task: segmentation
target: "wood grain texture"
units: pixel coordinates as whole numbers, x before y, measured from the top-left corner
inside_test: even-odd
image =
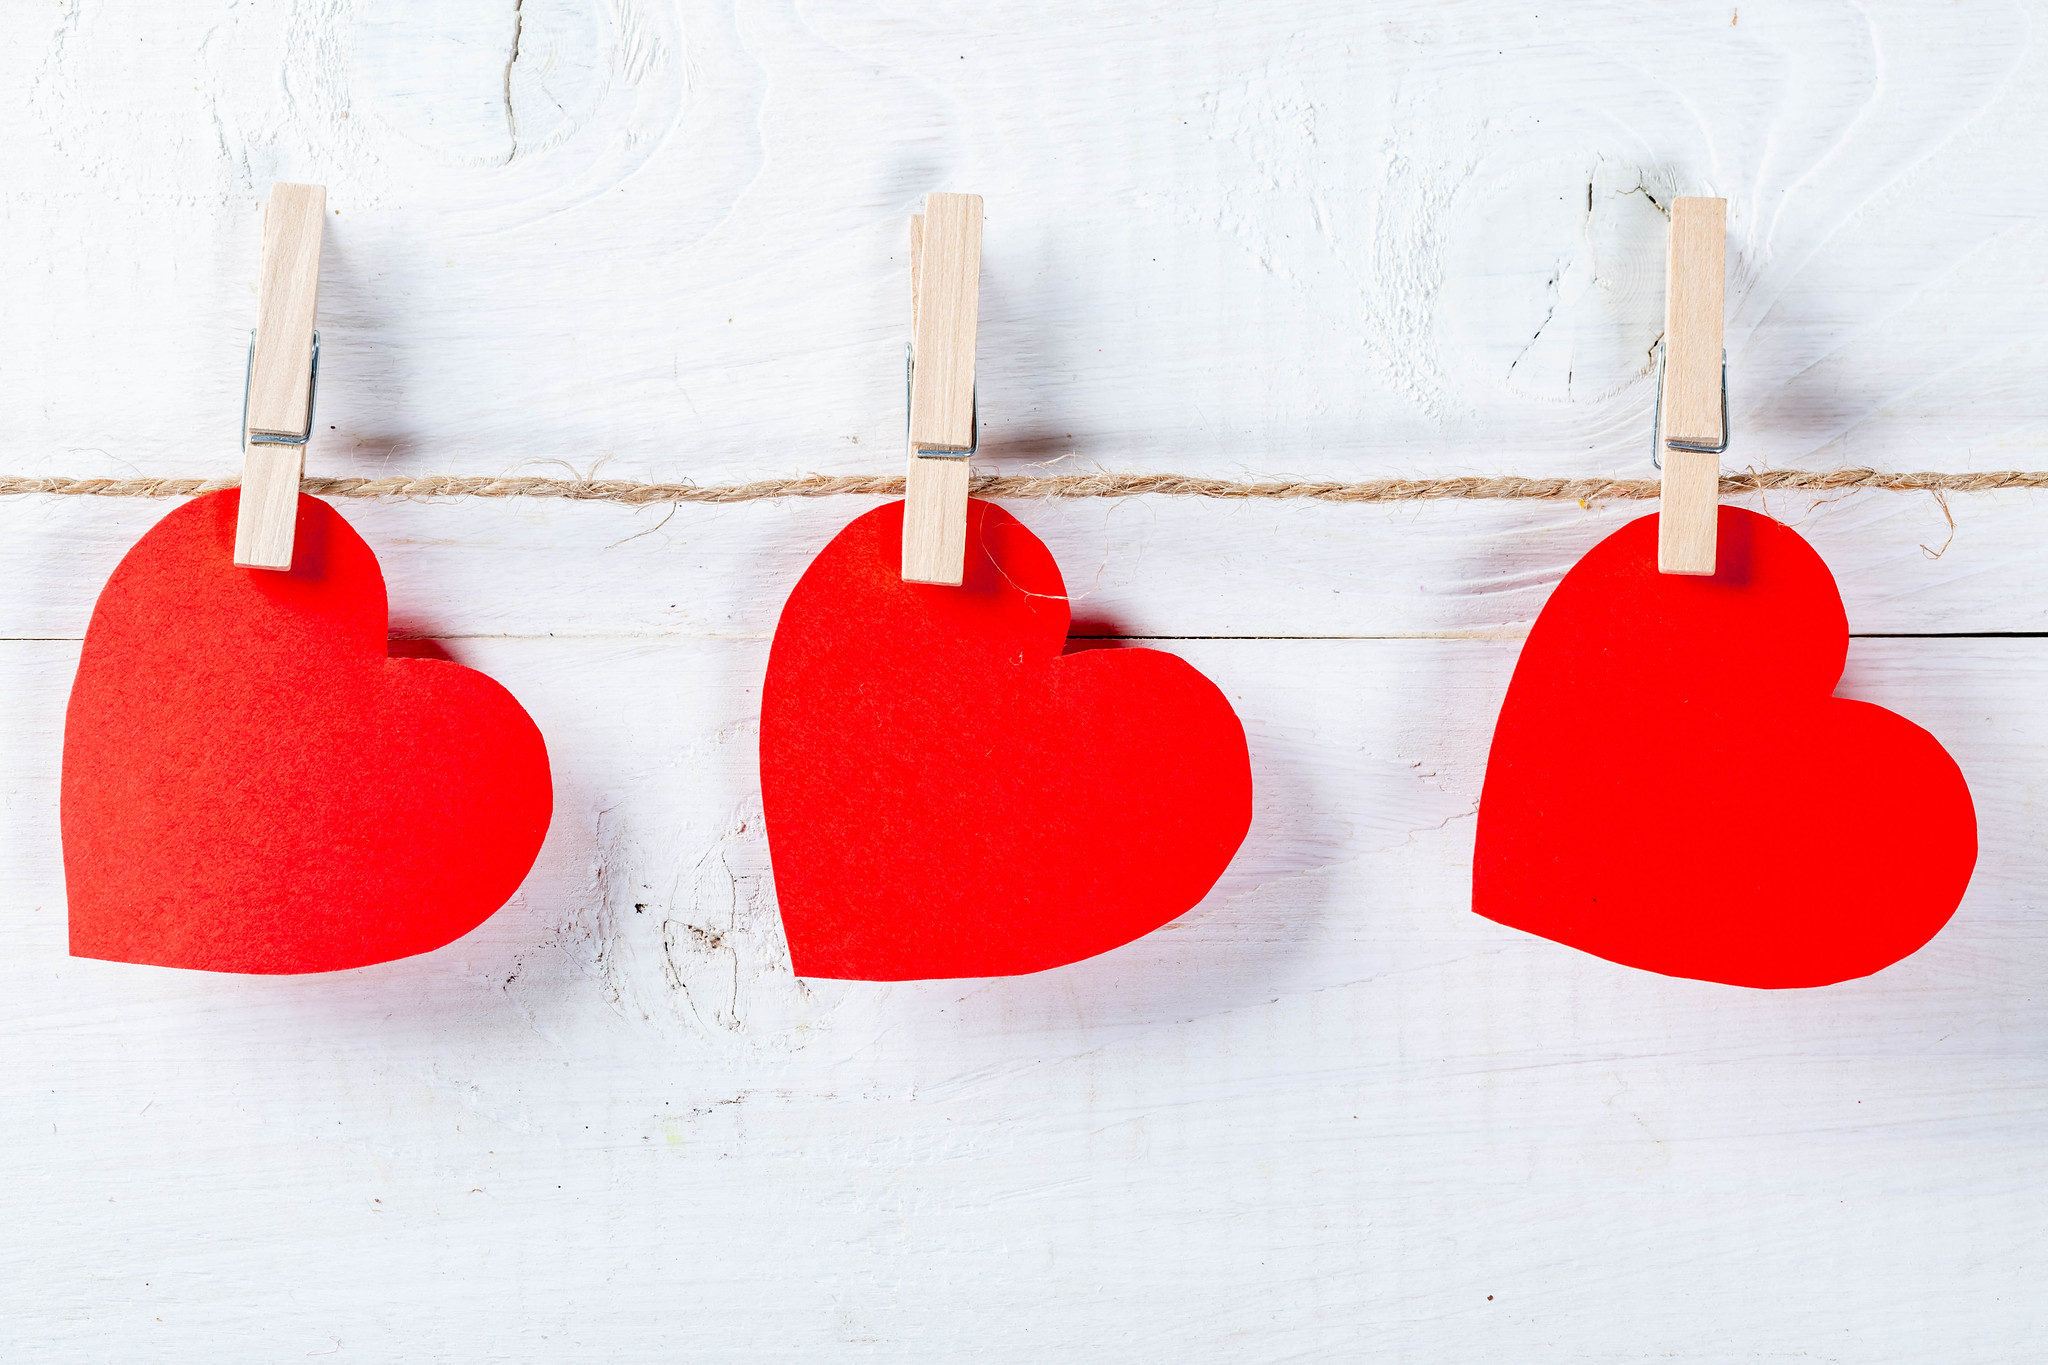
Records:
[[[1658,568],[1661,573],[1710,577],[1716,570],[1716,541],[1720,455],[1666,448],[1662,456],[1660,516],[1657,552]]]
[[[300,480],[304,471],[304,446],[293,445],[249,444],[245,448],[233,557],[237,566],[287,572],[292,564]]]
[[[905,581],[957,586],[963,582],[964,571],[970,462],[965,458],[924,456],[914,453],[907,460],[902,537],[902,576]]]
[[[978,195],[935,193],[926,196],[924,213],[913,220],[914,367],[910,417],[910,443],[914,451],[964,452],[974,444],[976,343],[982,243],[982,199]]]
[[[1725,292],[1726,200],[1681,196],[1672,201],[1667,253],[1661,440],[1689,445],[1716,446],[1724,439],[1721,404]]]
[[[283,571],[291,569],[300,477],[312,420],[314,343],[326,201],[324,186],[281,184],[272,187],[264,212],[258,290],[258,312],[248,367],[242,483],[233,557],[238,566]],[[293,437],[297,443],[278,444],[258,437]]]
[[[1925,951],[1881,976],[1825,992],[1749,993],[1633,973],[1477,919],[1463,894],[1486,741],[1516,650],[1506,641],[1210,641],[1172,646],[1221,685],[1246,722],[1260,800],[1246,848],[1209,901],[1162,933],[1048,977],[888,986],[801,982],[788,974],[762,839],[754,756],[762,639],[450,640],[448,652],[506,682],[550,737],[561,812],[528,887],[477,934],[425,959],[303,981],[198,976],[65,959],[53,800],[72,642],[0,645],[12,818],[0,832],[0,1143],[32,1220],[10,1222],[0,1297],[12,1340],[41,1359],[100,1359],[107,1340],[133,1340],[163,1357],[256,1360],[320,1351],[439,1360],[859,1357],[883,1343],[894,1358],[1332,1358],[1357,1348],[1430,1359],[1842,1357],[1998,1359],[2042,1326],[2032,1269],[2048,1161],[2025,1135],[2046,1092],[2038,891],[2048,867],[2034,812],[2048,718],[2002,701],[2048,687],[2042,652],[2026,641],[1858,641],[1845,693],[1905,709],[1951,747],[1975,786],[1986,856],[1957,921]]]
[[[1721,457],[1718,450],[1677,449],[1673,446],[1718,448],[1726,442],[1722,411],[1726,200],[1683,196],[1672,201],[1667,251],[1666,300],[1661,381],[1660,428],[1655,434],[1663,461],[1657,566],[1663,574],[1712,575],[1716,565],[1716,528]]]
[[[23,473],[217,473],[237,405],[252,302],[249,250],[272,182],[329,186],[320,427],[308,459],[324,473],[509,472],[549,462],[640,478],[899,470],[906,217],[933,188],[974,188],[988,213],[979,345],[984,467],[1019,473],[1047,465],[1321,477],[1526,472],[1646,476],[1668,202],[1683,193],[1729,200],[1731,380],[1743,467],[2048,468],[2047,181],[2009,172],[2048,139],[2035,0],[1983,0],[1966,23],[1944,6],[1733,6],[1573,7],[1297,0],[1271,7],[1173,9],[1140,26],[1117,9],[1071,4],[996,18],[976,6],[774,8],[748,19],[702,0],[293,5],[99,3],[8,6],[0,17],[0,194],[14,274],[0,309],[7,467]]]
[[[927,212],[910,218],[910,272],[913,357],[902,547],[903,580],[957,587],[964,577],[969,462],[964,456],[933,458],[924,449],[965,450],[973,446],[975,331],[978,303],[982,205],[979,196],[935,194],[926,197]],[[928,279],[937,286],[928,311],[926,293]],[[936,240],[927,231],[928,221],[938,224]],[[929,366],[916,362],[928,354]]]
[[[249,434],[300,436],[306,434],[311,394],[312,339],[316,324],[326,196],[323,186],[279,184],[272,188],[264,210],[257,300],[258,307],[248,379],[246,425]]]
[[[1749,994],[1629,973],[1478,920],[1465,905],[1473,806],[1516,643],[1568,566],[1646,503],[1345,506],[1163,499],[1009,505],[1057,553],[1085,640],[1151,637],[1213,676],[1246,719],[1260,802],[1246,851],[1208,902],[1164,932],[1097,961],[1021,980],[872,988],[790,977],[760,833],[754,718],[775,613],[811,556],[872,499],[633,508],[483,499],[342,504],[384,560],[400,649],[445,652],[506,682],[548,736],[562,809],[533,880],[476,935],[413,962],[298,982],[194,976],[66,959],[55,796],[64,698],[95,592],[163,502],[25,497],[0,502],[0,1165],[15,1213],[0,1232],[0,1341],[35,1361],[1033,1360],[2010,1361],[2037,1354],[2048,1227],[2041,784],[2048,769],[2048,495],[1860,493],[1736,498],[1798,526],[1836,571],[1850,616],[1856,639],[1844,688],[1925,724],[1958,756],[1980,807],[1984,860],[1963,911],[1926,951],[1871,980],[1819,993]],[[329,185],[316,469],[325,474],[538,474],[702,481],[897,471],[904,454],[904,218],[937,186],[984,191],[980,468],[1019,475],[1100,469],[1348,479],[1514,473],[1646,478],[1669,203],[1683,193],[1727,198],[1734,468],[2048,469],[2047,86],[2039,3],[1550,7],[1324,0],[1230,7],[765,5],[569,0],[83,2],[0,7],[1,473],[231,474],[261,200],[274,180]]]

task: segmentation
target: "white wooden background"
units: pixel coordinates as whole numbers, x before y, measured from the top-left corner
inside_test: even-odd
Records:
[[[1097,960],[1021,980],[899,985],[799,982],[789,975],[761,832],[755,761],[757,685],[783,594],[860,499],[671,510],[519,502],[347,503],[391,579],[394,635],[432,637],[518,694],[550,740],[559,814],[526,890],[476,934],[429,957],[321,978],[223,978],[67,958],[56,808],[62,705],[97,585],[164,503],[24,497],[0,509],[0,1358],[29,1361],[2012,1361],[2035,1357],[2048,1322],[2048,816],[2048,493],[1952,499],[1869,493],[1753,500],[1810,535],[1843,584],[1857,640],[1842,691],[1899,709],[1945,741],[1973,783],[1985,851],[1963,909],[1930,948],[1873,979],[1815,992],[1750,993],[1621,969],[1472,917],[1466,876],[1487,736],[1521,636],[1564,569],[1644,505],[1325,507],[1142,500],[1012,506],[1060,555],[1083,634],[1142,638],[1185,655],[1227,689],[1247,724],[1260,796],[1251,838],[1211,898],[1169,929]],[[600,0],[9,0],[0,23],[0,473],[230,472],[262,195],[276,178],[329,185],[317,473],[579,472],[699,480],[900,468],[906,214],[934,187],[988,197],[981,348],[984,469],[1330,476],[1647,473],[1664,199],[1696,192],[1730,199],[1732,467],[2048,468],[2048,4],[1882,0],[1722,4],[1435,0],[1183,4]]]

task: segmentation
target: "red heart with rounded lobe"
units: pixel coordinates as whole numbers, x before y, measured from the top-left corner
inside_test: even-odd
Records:
[[[73,955],[226,972],[285,974],[350,968],[434,950],[475,928],[515,892],[537,855],[551,818],[552,787],[545,745],[531,719],[499,683],[448,660],[389,657],[385,586],[373,551],[328,504],[301,496],[290,572],[237,569],[231,561],[239,495],[233,489],[200,497],[168,514],[131,549],[102,590],[88,630],[65,722],[61,820]]]
[[[1832,696],[1846,661],[1849,625],[1827,565],[1795,531],[1767,517],[1724,505],[1718,518],[1718,570],[1711,578],[1660,574],[1656,568],[1657,515],[1639,518],[1599,543],[1560,582],[1523,647],[1496,727],[1481,798],[1474,858],[1473,907],[1478,914],[1619,963],[1675,976],[1757,987],[1821,986],[1878,971],[1922,947],[1952,916],[1970,879],[1977,852],[1975,810],[1960,769],[1933,735],[1885,708]]]
[[[1151,649],[1097,649],[1064,654],[1070,606],[1051,552],[1004,510],[970,500],[965,582],[957,587],[903,583],[900,573],[902,503],[888,504],[853,521],[821,552],[792,592],[777,626],[762,697],[761,781],[776,891],[796,973],[805,976],[877,980],[1007,975],[1039,971],[1103,952],[1158,928],[1198,903],[1226,867],[1250,826],[1252,787],[1244,729],[1221,691],[1181,658]]]

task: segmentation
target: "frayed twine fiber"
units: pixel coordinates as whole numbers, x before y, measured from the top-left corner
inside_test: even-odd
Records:
[[[1027,476],[982,473],[972,476],[969,490],[979,497],[1024,499],[1159,496],[1376,503],[1442,500],[1627,500],[1659,497],[1658,479],[1482,477],[1335,481],[1238,481],[1167,474],[1086,474]],[[891,497],[904,495],[903,476],[808,476],[719,485],[598,480],[434,475],[384,479],[305,477],[300,486],[305,493],[343,498],[534,497],[639,505],[678,503],[734,503],[769,499],[859,495]],[[1720,481],[1720,493],[1873,489],[1951,493],[2048,487],[2048,471],[2002,471],[1977,473],[1895,472],[1845,469],[1823,472],[1787,470],[1726,475]],[[235,487],[240,479],[0,477],[0,495],[25,494],[120,497],[184,497]]]

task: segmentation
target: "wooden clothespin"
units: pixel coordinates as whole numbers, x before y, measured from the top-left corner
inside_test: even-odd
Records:
[[[322,185],[275,184],[265,208],[257,322],[249,352],[243,425],[244,461],[233,562],[241,567],[290,570],[305,447],[310,436],[318,356],[318,335],[315,328],[326,191]]]
[[[913,336],[909,382],[908,453],[901,575],[905,581],[958,586],[963,582],[970,458],[978,444],[975,392],[975,358],[983,205],[980,195],[932,193],[926,197],[924,214],[911,219],[911,276]]]
[[[1670,216],[1666,309],[1655,444],[1663,466],[1657,568],[1666,574],[1711,575],[1715,572],[1720,468],[1719,456],[1728,446],[1724,339],[1726,200],[1690,197],[1673,199]]]

